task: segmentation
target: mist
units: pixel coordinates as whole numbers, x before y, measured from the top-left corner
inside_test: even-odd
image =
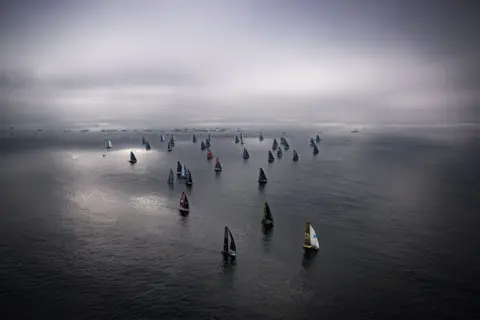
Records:
[[[18,1],[7,3],[0,19],[0,102],[3,123],[82,120],[93,119],[150,119],[157,117],[163,121],[187,119],[271,120],[366,122],[375,123],[420,122],[431,123],[479,121],[480,51],[476,33],[480,28],[473,3],[446,1],[346,1],[77,1]]]

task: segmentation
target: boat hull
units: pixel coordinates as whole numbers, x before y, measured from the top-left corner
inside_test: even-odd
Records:
[[[262,220],[262,225],[264,229],[269,229],[273,228],[274,225],[273,222],[267,221],[266,220]]]
[[[179,207],[178,210],[182,213],[186,214],[189,213],[189,209],[187,209]]]
[[[136,161],[135,161],[129,160],[128,162],[132,164],[134,164],[138,162]]]
[[[214,171],[216,172],[220,172],[223,170],[221,169],[215,168]]]
[[[259,179],[258,182],[260,184],[266,184],[268,181],[269,180]]]

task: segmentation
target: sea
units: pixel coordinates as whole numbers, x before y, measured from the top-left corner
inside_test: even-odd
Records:
[[[100,124],[87,127],[3,128],[0,133],[0,318],[5,319],[434,319],[478,319],[480,314],[480,125],[362,125],[355,134],[350,126],[337,124],[250,126],[211,128],[212,152],[224,166],[221,173],[214,173],[215,159],[209,162],[199,143],[207,137],[207,130],[176,130],[174,151],[167,153],[167,142],[160,142],[160,135],[171,138],[172,128],[110,127]],[[237,246],[237,262],[225,263],[221,254],[225,225],[230,228]],[[316,254],[305,258],[302,248],[307,221],[316,231],[321,246]],[[192,172],[193,187],[189,188],[178,177],[172,187],[167,184],[169,169],[175,170],[178,160]],[[266,159],[274,138],[280,142],[280,136],[285,136],[291,147],[271,164]],[[261,226],[264,202],[269,203],[275,223],[273,230],[265,234]],[[185,217],[177,210],[182,192],[186,192],[190,202],[190,213]],[[313,155],[309,140],[319,132],[319,155]],[[265,170],[269,182],[262,188],[257,182],[260,167]],[[234,136],[244,133],[244,145],[234,143]],[[132,150],[139,161],[132,166],[128,161]],[[142,144],[142,136],[150,142],[152,149],[148,152]],[[242,158],[243,147],[251,153],[248,161]],[[300,156],[299,162],[291,161],[294,148]],[[111,150],[104,149],[108,139],[114,144]],[[263,132],[264,140],[259,141],[259,132]],[[192,143],[193,132],[199,140]]]

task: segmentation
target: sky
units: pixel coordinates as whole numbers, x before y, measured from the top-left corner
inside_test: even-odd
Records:
[[[480,6],[473,1],[417,0],[260,0],[218,0],[130,1],[124,0],[84,1],[3,1],[0,13],[0,106],[3,121],[13,123],[21,119],[66,121],[74,119],[119,118],[146,119],[200,118],[259,119],[307,121],[381,122],[434,122],[479,121],[480,83]]]

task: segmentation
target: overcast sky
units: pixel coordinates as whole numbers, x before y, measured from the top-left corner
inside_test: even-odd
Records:
[[[153,114],[203,115],[207,117],[236,117],[249,116],[344,121],[413,121],[478,120],[480,69],[480,7],[474,1],[414,0],[363,0],[299,1],[270,0],[167,1],[117,0],[89,1],[17,0],[1,4],[0,17],[0,101],[4,118],[12,121],[22,114],[61,118],[110,116],[115,117],[149,117]]]

